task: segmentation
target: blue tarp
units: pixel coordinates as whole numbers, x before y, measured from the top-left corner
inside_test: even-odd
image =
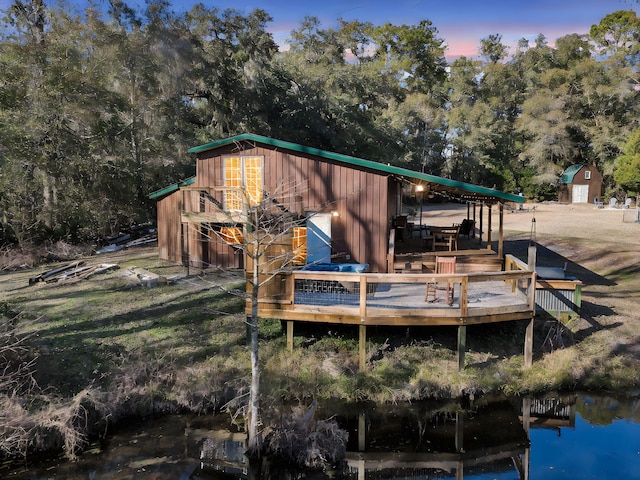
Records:
[[[369,264],[347,263],[312,263],[304,266],[301,270],[306,271],[320,271],[339,272],[362,273],[366,272],[368,268]]]

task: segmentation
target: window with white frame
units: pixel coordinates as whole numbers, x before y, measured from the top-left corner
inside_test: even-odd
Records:
[[[262,173],[263,165],[263,156],[230,156],[224,158],[224,184],[225,188],[224,197],[224,207],[226,211],[243,211],[244,206],[256,206],[262,201],[263,183],[263,177]]]
[[[591,178],[591,172],[590,170],[586,170],[585,173],[585,177],[584,175],[585,180],[590,180]]]

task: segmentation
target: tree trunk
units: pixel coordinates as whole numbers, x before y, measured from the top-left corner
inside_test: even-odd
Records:
[[[251,317],[249,321],[251,344],[251,378],[250,393],[248,409],[248,455],[252,458],[260,458],[262,449],[262,439],[259,430],[260,421],[259,416],[260,390],[260,374],[258,360],[258,320],[259,276],[260,243],[256,236],[253,247],[255,257],[253,263],[252,282],[251,305]]]

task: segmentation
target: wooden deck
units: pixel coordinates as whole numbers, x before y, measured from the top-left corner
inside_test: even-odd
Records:
[[[529,321],[524,340],[525,365],[530,366],[532,362],[533,320],[535,313],[535,272],[517,270],[504,272],[446,274],[396,274],[324,272],[298,271],[273,276],[262,288],[257,313],[262,318],[273,318],[287,321],[287,346],[292,351],[294,322],[309,322],[350,324],[359,326],[360,368],[366,369],[366,327],[379,325],[398,326],[437,326],[450,325],[458,327],[458,366],[463,369],[466,344],[466,327],[470,325],[519,320]],[[426,302],[426,286],[429,282],[443,289],[450,283],[453,287],[453,301],[450,305],[442,291],[435,302]],[[246,311],[250,315],[252,305],[247,302]]]
[[[293,350],[293,334],[294,322],[308,322],[357,325],[359,329],[360,353],[360,368],[365,369],[367,326],[458,326],[458,364],[463,369],[467,325],[525,320],[529,321],[525,336],[525,365],[530,366],[532,362],[533,320],[536,307],[535,297],[536,273],[514,268],[510,271],[503,271],[503,258],[489,248],[469,248],[481,246],[472,239],[466,239],[463,250],[436,251],[423,248],[427,245],[419,235],[406,236],[399,249],[393,228],[390,233],[387,260],[387,273],[357,273],[318,271],[295,271],[260,275],[261,281],[258,303],[258,315],[262,318],[271,318],[287,321],[287,346]],[[456,256],[456,274],[434,274],[436,256]],[[442,291],[434,301],[427,301],[427,285],[435,285]],[[453,288],[452,300],[444,297],[447,285]],[[247,301],[246,314],[251,314],[252,305]]]
[[[321,272],[292,272],[287,281],[294,288],[285,290],[282,296],[261,298],[259,309],[260,316],[288,320],[363,325],[429,326],[438,325],[465,325],[525,319],[531,318],[534,314],[534,301],[528,285],[535,281],[532,272],[521,271],[476,273],[447,275],[427,274],[389,274]],[[425,302],[426,283],[436,283],[441,290],[449,283],[454,287],[453,304],[449,305],[440,290],[436,302]]]

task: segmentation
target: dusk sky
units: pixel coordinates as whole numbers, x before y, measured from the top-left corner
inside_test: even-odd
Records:
[[[234,8],[246,14],[257,8],[265,9],[274,19],[268,26],[277,42],[284,48],[291,32],[305,16],[318,16],[325,28],[337,26],[337,19],[367,21],[377,25],[389,22],[395,24],[415,24],[424,19],[430,19],[448,46],[446,54],[448,59],[455,59],[461,55],[477,56],[479,41],[491,34],[502,34],[504,43],[510,46],[510,53],[514,52],[518,40],[524,37],[531,41],[541,33],[545,35],[552,46],[557,37],[572,33],[587,33],[592,25],[599,22],[604,16],[618,10],[633,10],[640,13],[640,0],[398,0],[218,0],[214,1],[202,0],[204,4],[222,9]],[[193,0],[169,0],[176,11],[188,10],[197,1]],[[6,9],[12,0],[0,0],[0,9]],[[144,0],[124,0],[131,4],[144,5]],[[85,0],[78,0],[78,5],[82,5]],[[54,0],[45,0],[50,4]]]
[[[509,45],[512,54],[519,39],[524,37],[532,41],[541,33],[545,35],[551,44],[559,37],[571,33],[588,33],[591,26],[608,14],[618,10],[633,10],[640,13],[640,2],[633,0],[402,0],[321,0],[317,1],[265,0],[223,0],[212,3],[219,8],[233,7],[246,13],[255,8],[261,8],[270,13],[274,20],[269,29],[278,43],[283,44],[291,32],[306,15],[312,15],[320,18],[324,27],[337,26],[337,19],[369,21],[377,25],[389,22],[395,24],[415,24],[424,19],[430,20],[448,45],[447,58],[456,58],[461,55],[477,56],[480,40],[488,35],[498,33],[503,35],[503,42]]]

